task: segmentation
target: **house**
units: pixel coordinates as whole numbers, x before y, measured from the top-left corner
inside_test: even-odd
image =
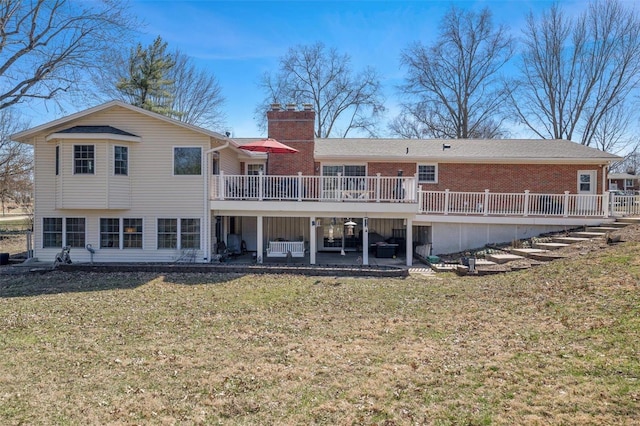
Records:
[[[610,173],[608,176],[608,191],[622,191],[628,194],[633,194],[640,189],[640,178],[634,174],[628,173]]]
[[[609,165],[620,158],[573,142],[557,140],[426,140],[374,139],[314,139],[315,112],[306,104],[302,109],[274,104],[268,113],[268,136],[298,150],[291,154],[266,154],[242,150],[242,145],[255,140],[234,138],[204,130],[115,100],[13,135],[13,140],[33,145],[35,156],[34,176],[35,184],[34,255],[42,260],[52,260],[65,244],[71,246],[73,261],[87,261],[92,257],[86,246],[91,243],[97,262],[166,262],[179,261],[208,262],[216,260],[223,247],[230,252],[253,251],[258,264],[269,258],[303,256],[315,265],[318,252],[359,252],[363,264],[370,264],[370,257],[403,256],[411,266],[415,247],[430,247],[433,254],[453,252],[586,224],[602,223],[609,215],[606,179]]]

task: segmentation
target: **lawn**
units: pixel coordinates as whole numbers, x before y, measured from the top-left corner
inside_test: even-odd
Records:
[[[557,261],[528,271],[478,278],[442,274],[434,278],[379,279],[282,276],[126,273],[111,274],[54,272],[42,275],[0,276],[0,424],[433,424],[437,425],[540,424],[640,424],[640,243],[625,243],[574,259]]]

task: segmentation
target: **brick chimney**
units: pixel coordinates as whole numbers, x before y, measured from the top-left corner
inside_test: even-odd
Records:
[[[268,137],[279,141],[300,151],[294,154],[269,154],[268,174],[272,175],[296,175],[299,171],[304,175],[316,175],[313,153],[314,144],[315,112],[309,104],[303,105],[303,110],[297,110],[295,104],[287,104],[286,109],[282,109],[280,104],[272,104],[271,110],[267,112],[268,126]]]

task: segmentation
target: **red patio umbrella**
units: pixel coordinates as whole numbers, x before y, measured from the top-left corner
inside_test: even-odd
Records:
[[[274,153],[295,153],[299,151],[294,148],[288,146],[272,138],[264,139],[249,143],[241,146],[241,149],[257,152]]]
[[[296,149],[282,143],[272,138],[266,138],[243,145],[239,148],[249,151],[258,152],[268,153],[266,154],[275,153],[293,153],[300,152]],[[267,158],[267,173],[268,171],[268,156]]]

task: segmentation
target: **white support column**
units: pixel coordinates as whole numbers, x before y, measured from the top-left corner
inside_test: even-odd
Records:
[[[257,216],[257,234],[256,238],[257,244],[256,263],[261,264],[263,263],[263,257],[264,253],[263,246],[264,246],[263,241],[263,216]]]
[[[369,252],[368,221],[368,217],[364,217],[363,220],[362,246],[363,253],[362,254],[362,265],[369,265]]]
[[[411,267],[413,263],[413,248],[412,223],[412,219],[407,219],[406,224],[406,231],[405,235],[406,241],[406,265]]]
[[[317,236],[316,228],[317,228],[317,217],[310,217],[310,233],[309,244],[310,262],[311,266],[316,264]]]

